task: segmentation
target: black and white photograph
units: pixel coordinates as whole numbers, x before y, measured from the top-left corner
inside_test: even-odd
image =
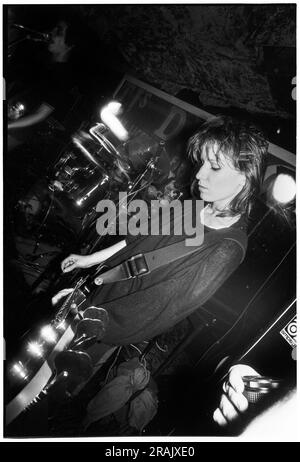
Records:
[[[296,3],[10,3],[2,3],[3,106],[2,197],[3,249],[3,441],[102,441],[113,436],[115,441],[173,440],[298,441],[296,397],[297,358],[296,253]],[[153,456],[196,456],[194,445],[179,443],[176,447],[152,448]],[[117,443],[104,455],[140,458],[139,451],[125,454]]]

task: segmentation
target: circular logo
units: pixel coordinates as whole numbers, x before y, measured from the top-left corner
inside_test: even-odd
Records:
[[[287,332],[291,337],[295,337],[297,334],[297,326],[296,321],[292,321],[286,328]]]

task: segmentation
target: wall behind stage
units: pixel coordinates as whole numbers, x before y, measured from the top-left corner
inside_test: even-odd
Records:
[[[129,143],[133,148],[135,138],[136,142],[135,150],[137,155],[150,149],[155,139],[162,140],[167,143],[170,156],[179,155],[181,158],[186,156],[186,146],[189,138],[203,122],[215,116],[215,114],[210,113],[183,101],[131,76],[125,75],[114,93],[113,98],[121,102],[123,109],[120,119],[122,123],[130,134],[131,140]],[[269,143],[269,165],[280,163],[284,164],[293,170],[295,167],[295,153],[288,151],[273,143]]]
[[[295,23],[296,7],[292,4],[270,5],[96,5],[82,6],[81,11],[86,20],[107,47],[108,52],[98,58],[103,62],[113,66],[120,71],[132,75],[190,103],[214,113],[225,113],[255,116],[255,120],[268,130],[268,138],[274,143],[294,152],[295,148],[295,103],[291,96],[293,88],[292,80],[295,75],[296,37],[296,27]]]
[[[293,80],[296,74],[296,4],[277,4],[258,4],[156,5],[152,4],[36,5],[19,5],[8,8],[16,15],[10,22],[24,24],[39,31],[49,31],[50,23],[64,14],[77,24],[75,34],[81,48],[80,65],[76,70],[80,74],[81,92],[89,96],[90,105],[97,109],[101,95],[109,96],[125,73],[133,76],[213,114],[222,113],[252,118],[265,130],[270,141],[295,153],[296,105],[291,95],[295,87]]]

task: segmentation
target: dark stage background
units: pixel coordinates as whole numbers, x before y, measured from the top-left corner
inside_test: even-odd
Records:
[[[227,114],[252,120],[263,128],[271,144],[268,175],[283,171],[295,175],[296,127],[295,77],[296,73],[296,6],[292,4],[262,5],[22,5],[4,6],[4,70],[7,104],[21,96],[31,102],[38,98],[36,91],[49,57],[45,44],[38,40],[28,40],[14,24],[20,24],[46,34],[61,17],[70,18],[75,26],[76,51],[72,64],[74,69],[69,112],[54,115],[30,147],[17,149],[4,159],[4,316],[8,352],[11,357],[19,350],[18,339],[32,324],[48,313],[50,296],[47,291],[63,257],[78,250],[79,235],[82,252],[87,248],[90,232],[81,237],[81,216],[72,216],[66,227],[57,228],[55,211],[52,217],[55,226],[48,231],[38,224],[33,237],[31,227],[25,233],[15,216],[16,203],[20,204],[32,186],[47,176],[51,168],[69,145],[72,134],[80,128],[85,129],[99,121],[99,109],[114,97],[124,104],[123,122],[137,139],[136,151],[143,141],[145,147],[152,137],[166,141],[167,157],[184,160],[186,141],[197,125],[210,114]],[[292,301],[295,294],[295,216],[293,210],[273,209],[263,196],[253,214],[247,258],[239,269],[204,307],[204,323],[212,329],[203,331],[203,318],[197,313],[161,339],[161,348],[154,349],[148,358],[159,392],[160,407],[157,415],[146,430],[146,435],[204,435],[219,434],[212,424],[208,401],[214,402],[218,385],[203,384],[203,377],[210,377],[217,364],[225,356],[235,361],[249,346]],[[285,341],[275,326],[270,343],[253,352],[249,360],[261,365],[266,374],[293,376],[296,368]],[[25,427],[23,420],[8,431],[8,436],[32,436],[79,436],[77,425],[82,416],[82,404],[88,397],[79,395],[72,412],[68,408],[65,418],[58,419],[51,431],[43,426]],[[120,415],[92,427],[88,436],[133,435],[134,431],[125,424]],[[34,287],[48,264],[50,268],[44,282]],[[202,393],[209,398],[206,406],[194,399]],[[69,205],[64,203],[56,217],[64,218]],[[236,326],[219,346],[218,341],[231,326]],[[98,388],[93,382],[87,392],[92,396]],[[34,194],[44,194],[42,181]],[[294,311],[284,319],[286,323],[295,315]],[[263,361],[262,348],[268,360]]]

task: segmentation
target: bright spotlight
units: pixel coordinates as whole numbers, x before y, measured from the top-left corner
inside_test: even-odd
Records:
[[[116,101],[111,101],[107,106],[107,107],[110,111],[112,113],[115,115],[119,115],[121,111],[121,107],[122,107],[121,103]]]
[[[55,343],[57,338],[57,334],[55,330],[52,326],[48,325],[41,329],[41,337],[46,341],[50,343]]]
[[[293,177],[287,174],[279,174],[276,178],[273,185],[272,193],[273,197],[277,202],[282,204],[286,204],[294,199],[296,195],[296,183]]]
[[[65,321],[64,320],[62,321],[57,325],[57,329],[61,331],[64,331],[65,330],[67,326]]]
[[[41,345],[37,342],[31,342],[28,344],[27,351],[34,356],[38,357],[42,357],[43,355],[43,350]]]
[[[17,362],[19,363],[14,364],[14,366],[12,368],[12,372],[17,375],[23,379],[25,379],[27,377],[27,373],[21,361]]]
[[[121,109],[121,103],[115,102],[111,102],[101,110],[100,115],[102,121],[112,132],[118,139],[122,141],[126,141],[129,136],[127,131],[120,121],[116,116],[120,113]]]

